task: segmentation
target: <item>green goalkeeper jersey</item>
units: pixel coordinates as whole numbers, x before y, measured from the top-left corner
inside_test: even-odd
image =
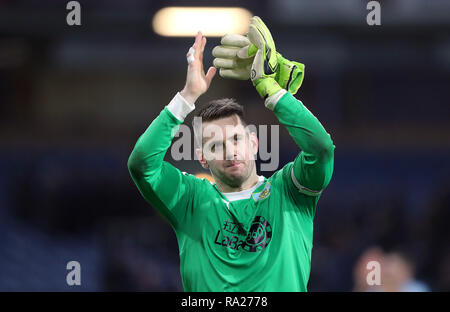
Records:
[[[330,136],[317,119],[302,103],[289,93],[284,92],[266,101],[266,106],[273,110],[278,119],[286,128],[301,150],[295,160],[286,164],[269,178],[262,177],[254,190],[245,198],[238,196],[230,197],[220,191],[215,184],[179,170],[163,159],[170,146],[177,128],[183,121],[166,106],[138,140],[127,164],[133,180],[144,198],[167,219],[175,231],[179,247],[180,269],[184,291],[306,291],[311,267],[311,252],[313,244],[313,221],[318,201],[322,191],[329,183],[333,170],[334,146]]]

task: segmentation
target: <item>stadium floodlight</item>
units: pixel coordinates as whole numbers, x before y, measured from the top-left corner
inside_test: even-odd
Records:
[[[227,33],[241,34],[245,34],[248,30],[252,13],[243,8],[234,7],[166,7],[157,12],[154,16],[152,22],[153,30],[161,36],[192,37],[197,31],[201,30],[203,35],[220,37]]]

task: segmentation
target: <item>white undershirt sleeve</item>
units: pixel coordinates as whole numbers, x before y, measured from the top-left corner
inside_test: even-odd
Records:
[[[168,110],[179,120],[183,122],[187,115],[195,109],[195,104],[192,104],[192,105],[185,100],[182,95],[178,92],[167,106]]]
[[[283,96],[287,91],[285,89],[281,89],[281,90],[269,97],[265,100],[265,106],[271,110],[273,111],[275,106],[278,102]]]

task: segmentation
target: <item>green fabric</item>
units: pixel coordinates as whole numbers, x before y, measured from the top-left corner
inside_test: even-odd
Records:
[[[129,158],[128,167],[133,180],[145,199],[166,218],[175,231],[179,247],[181,277],[184,291],[306,291],[310,272],[313,241],[313,221],[319,196],[310,196],[298,191],[291,179],[291,171],[293,167],[296,178],[301,185],[313,190],[320,190],[326,187],[332,175],[334,146],[330,137],[316,118],[297,100],[287,92],[278,102],[274,109],[275,114],[281,123],[285,125],[302,151],[293,162],[288,163],[276,172],[254,191],[251,198],[229,202],[216,186],[208,181],[180,171],[163,159],[181,122],[165,108],[138,140]]]
[[[315,116],[298,100],[291,93],[286,93],[279,101],[275,107],[274,112],[281,124],[285,125],[290,135],[302,151],[296,158],[294,164],[294,172],[298,182],[303,186],[311,190],[319,191],[326,187],[331,179],[334,163],[334,151],[335,147],[329,135]]]

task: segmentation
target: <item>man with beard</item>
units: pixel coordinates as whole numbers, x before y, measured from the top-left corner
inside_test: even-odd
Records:
[[[258,150],[258,140],[255,134],[249,131],[243,118],[243,107],[231,99],[214,100],[199,111],[202,124],[195,132],[201,147],[195,151],[202,166],[210,170],[215,183],[180,171],[163,159],[179,126],[194,108],[197,98],[207,91],[216,72],[216,67],[210,67],[205,75],[203,68],[203,54],[206,40],[199,31],[187,56],[188,62],[186,85],[162,111],[138,140],[129,158],[128,167],[133,180],[144,198],[162,214],[174,229],[178,241],[182,282],[185,291],[306,291],[310,272],[313,229],[313,221],[318,200],[332,176],[335,147],[329,135],[317,119],[289,90],[292,74],[288,76],[286,90],[279,71],[286,69],[277,54],[269,31],[259,18],[253,17],[247,39],[252,43],[241,50],[252,60],[248,73],[258,93],[265,101],[265,106],[273,112],[302,150],[295,159],[276,172],[269,178],[257,174],[254,156]],[[229,69],[220,70],[221,77],[232,76],[233,64],[237,63],[232,61]]]

